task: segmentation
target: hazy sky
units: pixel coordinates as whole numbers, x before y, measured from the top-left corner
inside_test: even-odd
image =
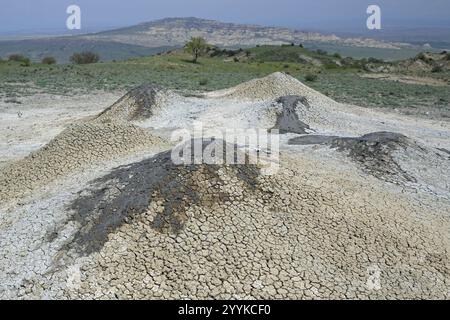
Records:
[[[366,7],[371,4],[378,4],[382,10],[382,23],[386,26],[446,26],[450,28],[450,0],[293,0],[0,0],[0,33],[19,31],[23,32],[63,30],[67,16],[66,11],[67,5],[76,4],[80,6],[82,11],[82,28],[88,29],[124,26],[166,17],[172,17],[191,16],[215,19],[229,22],[250,23],[312,29],[350,31],[360,31],[364,29],[366,18]]]

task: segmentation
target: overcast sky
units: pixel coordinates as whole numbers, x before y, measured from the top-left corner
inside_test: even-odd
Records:
[[[382,22],[384,26],[401,26],[405,27],[422,26],[445,26],[450,27],[450,0],[292,0],[68,0],[0,0],[0,33],[64,30],[67,16],[66,9],[69,4],[76,4],[81,7],[82,15],[82,28],[86,30],[92,29],[125,26],[166,17],[182,17],[191,16],[221,20],[227,22],[248,23],[283,26],[308,29],[350,31],[360,32],[364,29],[367,16],[366,11],[367,6],[371,4],[378,4],[382,10]]]

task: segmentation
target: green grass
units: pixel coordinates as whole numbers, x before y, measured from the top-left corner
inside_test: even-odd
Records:
[[[393,108],[422,106],[449,109],[450,93],[447,86],[433,86],[408,84],[377,79],[360,78],[359,74],[361,70],[355,67],[338,67],[334,61],[338,58],[327,55],[322,55],[297,47],[267,47],[248,49],[253,53],[248,61],[237,62],[223,57],[207,58],[200,58],[198,64],[193,64],[189,55],[180,52],[116,62],[105,62],[86,65],[47,65],[34,63],[28,67],[20,66],[20,63],[4,61],[0,62],[0,95],[4,98],[13,98],[38,92],[44,92],[70,95],[80,91],[103,90],[126,90],[144,83],[155,83],[169,88],[185,90],[214,90],[233,86],[257,77],[262,77],[277,71],[286,72],[304,82],[307,74],[318,74],[317,79],[306,84],[338,101],[371,107],[382,107]],[[299,52],[325,63],[319,66],[296,61]]]

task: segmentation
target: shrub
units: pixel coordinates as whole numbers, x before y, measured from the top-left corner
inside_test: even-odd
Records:
[[[446,60],[449,61],[450,61],[450,53],[447,53],[446,56]]]
[[[21,62],[20,66],[24,67],[28,67],[32,64],[31,63],[30,59],[25,57]]]
[[[313,82],[317,80],[318,78],[317,74],[310,73],[305,76],[305,80],[309,82]]]
[[[437,65],[433,67],[431,71],[432,73],[436,73],[444,71],[443,70],[442,66],[438,65]]]
[[[317,49],[316,52],[318,54],[323,55],[327,55],[328,54],[327,51],[321,49]]]
[[[51,65],[51,64],[55,64],[56,63],[56,59],[54,57],[48,56],[49,57],[44,57],[41,62],[44,64]]]
[[[300,43],[299,46],[301,48],[305,47],[303,45],[303,44]]]
[[[419,53],[416,57],[415,59],[417,60],[421,60],[427,63],[431,61],[432,60],[428,57],[427,57],[425,53]]]
[[[381,59],[373,58],[374,57],[369,57],[368,60],[369,63],[382,63],[385,62]]]
[[[203,86],[207,85],[208,81],[207,79],[202,79],[199,81],[199,85]]]
[[[29,59],[24,56],[20,54],[11,54],[10,56],[9,54],[8,60],[11,61],[22,62],[28,60],[26,59]]]
[[[84,64],[95,63],[99,61],[100,59],[99,55],[90,51],[86,51],[79,53],[75,53],[71,56],[70,61],[76,64]]]
[[[336,53],[332,56],[339,59],[341,59],[342,58],[340,54],[338,53]]]
[[[335,63],[328,63],[324,65],[325,69],[330,70],[334,69],[338,69],[339,67],[340,66]]]

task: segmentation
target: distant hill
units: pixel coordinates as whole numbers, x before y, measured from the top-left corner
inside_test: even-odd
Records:
[[[209,43],[223,47],[252,46],[266,44],[279,44],[309,42],[315,42],[360,47],[395,49],[403,48],[405,44],[387,42],[366,38],[342,38],[335,35],[327,35],[315,32],[308,32],[279,27],[268,27],[255,25],[228,23],[190,17],[192,18],[168,18],[144,23],[129,27],[82,36],[83,39],[111,41],[147,47],[178,46],[184,45],[192,36],[203,36]]]
[[[246,48],[258,45],[303,44],[310,49],[319,49],[359,58],[366,57],[375,57],[393,60],[406,58],[414,56],[424,48],[403,43],[378,40],[362,37],[341,37],[331,34],[324,34],[317,32],[308,32],[279,27],[269,27],[244,24],[226,23],[217,21],[194,18],[168,18],[103,32],[80,35],[14,40],[0,41],[0,57],[6,57],[13,53],[23,54],[38,62],[43,56],[54,56],[59,63],[67,63],[72,53],[87,50],[94,51],[100,55],[102,61],[121,60],[136,57],[152,55],[172,49],[182,47],[192,36],[202,36],[210,43],[217,46],[227,48]]]

